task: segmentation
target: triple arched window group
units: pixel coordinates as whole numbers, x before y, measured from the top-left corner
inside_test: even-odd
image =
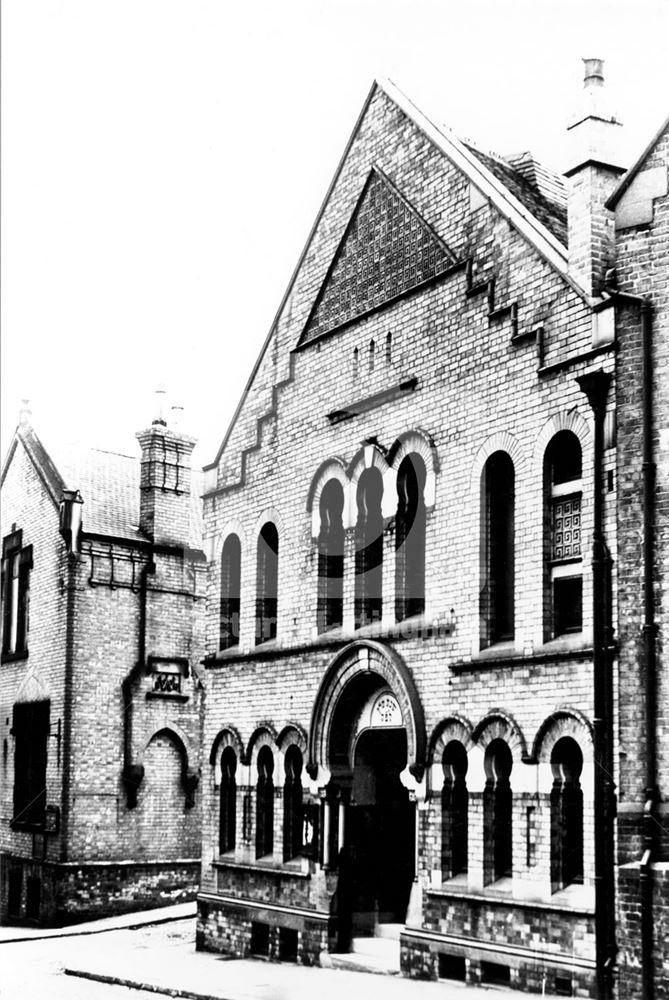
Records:
[[[400,621],[425,612],[425,537],[426,513],[423,493],[426,479],[425,463],[419,454],[413,453],[404,458],[399,467],[397,479],[398,500],[395,521],[395,620]],[[376,466],[364,470],[359,478],[356,491],[354,624],[356,629],[382,621],[383,611],[384,519],[382,505],[384,487],[381,472]],[[345,541],[343,520],[344,492],[340,481],[334,478],[326,481],[320,496],[319,507],[317,625],[320,633],[343,625]]]
[[[582,481],[582,452],[578,437],[570,430],[560,430],[551,440],[544,455],[543,486],[543,595],[545,640],[581,630],[583,601],[581,533]],[[515,632],[515,468],[510,454],[499,449],[486,460],[481,479],[480,576],[479,606],[480,638],[482,647],[513,640]],[[394,520],[395,621],[400,622],[425,612],[426,545],[425,464],[420,454],[410,453],[402,460],[397,473],[397,505]],[[378,466],[364,469],[357,482],[354,536],[354,624],[356,629],[381,622],[383,611],[384,514],[382,507],[384,483]],[[317,578],[316,617],[319,634],[344,625],[344,578],[347,553],[344,519],[344,487],[337,477],[325,482],[319,497],[320,526],[317,541]],[[260,529],[256,542],[255,645],[277,638],[279,538],[276,523],[268,520]],[[226,536],[221,557],[220,648],[224,650],[240,644],[241,544],[237,534]]]
[[[551,885],[553,891],[583,882],[583,796],[579,779],[583,768],[583,757],[579,744],[570,736],[563,736],[554,745],[550,759],[553,781],[550,797],[550,863]],[[514,813],[512,788],[510,779],[513,766],[511,750],[503,738],[495,738],[486,747],[484,762],[486,779],[483,794],[483,872],[486,885],[511,877],[513,868]],[[458,739],[447,742],[442,755],[443,785],[441,793],[441,857],[442,877],[447,880],[467,873],[470,835],[469,825],[469,794],[467,786],[468,759],[465,747]]]
[[[284,757],[283,809],[282,822],[283,835],[282,854],[284,863],[302,855],[303,850],[303,815],[302,786],[303,754],[298,745],[292,744],[287,747]],[[262,745],[257,754],[257,778],[255,790],[255,857],[259,859],[274,855],[275,849],[275,814],[274,754],[268,745]],[[235,850],[238,842],[237,819],[238,808],[236,775],[238,760],[234,747],[226,746],[222,751],[220,765],[219,820],[219,853],[225,854]],[[249,799],[244,801],[245,822],[250,823]]]

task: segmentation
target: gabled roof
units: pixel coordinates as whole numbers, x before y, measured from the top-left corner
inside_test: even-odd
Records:
[[[216,467],[225,449],[293,288],[338,179],[376,90],[382,91],[414,124],[481,192],[587,304],[590,300],[584,289],[570,274],[566,241],[566,213],[561,203],[560,184],[555,174],[550,175],[555,193],[552,197],[545,179],[540,183],[536,173],[533,184],[519,164],[507,163],[499,167],[496,158],[475,150],[450,132],[435,125],[390,80],[374,81],[329,186],[257,359],[214,460],[204,467],[205,472]]]
[[[64,490],[78,490],[84,502],[83,513],[83,527],[86,532],[136,540],[147,540],[139,528],[140,484],[140,455],[133,456],[75,444],[59,444],[48,450],[29,423],[23,422],[18,427],[2,471],[3,482],[17,444],[23,444],[47,490],[55,506],[59,505]],[[202,532],[200,508],[201,474],[193,469],[191,497],[191,545],[200,546]]]
[[[646,159],[653,149],[663,134],[669,127],[669,116],[668,116],[630,169],[624,174],[615,190],[605,203],[605,207],[610,210],[614,210],[623,195],[641,169]]]

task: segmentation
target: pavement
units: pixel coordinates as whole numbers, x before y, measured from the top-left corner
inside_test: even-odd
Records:
[[[381,993],[386,1000],[518,1000],[519,992],[497,987],[476,987],[447,982],[425,982],[402,977],[336,969],[312,968],[286,963],[272,963],[258,959],[237,959],[215,953],[195,951],[195,904],[180,905],[49,930],[18,928],[0,928],[0,1000],[27,1000],[33,996],[67,998],[126,997],[130,1000],[154,997],[158,994],[186,1000],[317,1000],[354,1000]]]

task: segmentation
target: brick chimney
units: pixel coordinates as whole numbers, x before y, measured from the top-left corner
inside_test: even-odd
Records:
[[[590,295],[599,295],[603,288],[606,271],[614,264],[614,229],[613,214],[604,207],[625,168],[618,150],[621,124],[608,108],[604,86],[603,61],[599,59],[584,59],[584,87],[578,107],[567,130],[568,147],[566,176],[568,195],[568,236],[570,269],[574,277]]]
[[[157,543],[185,546],[191,543],[191,456],[196,440],[185,435],[178,430],[169,428],[163,415],[163,407],[161,402],[155,417],[150,427],[137,433],[141,448],[140,513],[140,529]],[[164,394],[160,389],[156,395],[160,399]]]

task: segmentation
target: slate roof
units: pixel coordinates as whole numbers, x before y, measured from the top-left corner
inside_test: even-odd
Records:
[[[83,498],[83,531],[130,539],[147,540],[139,528],[140,486],[140,457],[74,444],[59,444],[47,447],[28,423],[18,427],[16,436],[24,445],[56,504],[61,500],[63,489],[78,490]],[[202,547],[201,507],[202,477],[200,470],[193,470],[191,485],[191,515],[189,544],[194,548]],[[5,471],[14,452],[10,449]]]
[[[566,247],[568,243],[566,192],[561,177],[537,162],[529,152],[503,157],[483,152],[468,140],[463,143],[491,173],[508,188],[515,197]]]

